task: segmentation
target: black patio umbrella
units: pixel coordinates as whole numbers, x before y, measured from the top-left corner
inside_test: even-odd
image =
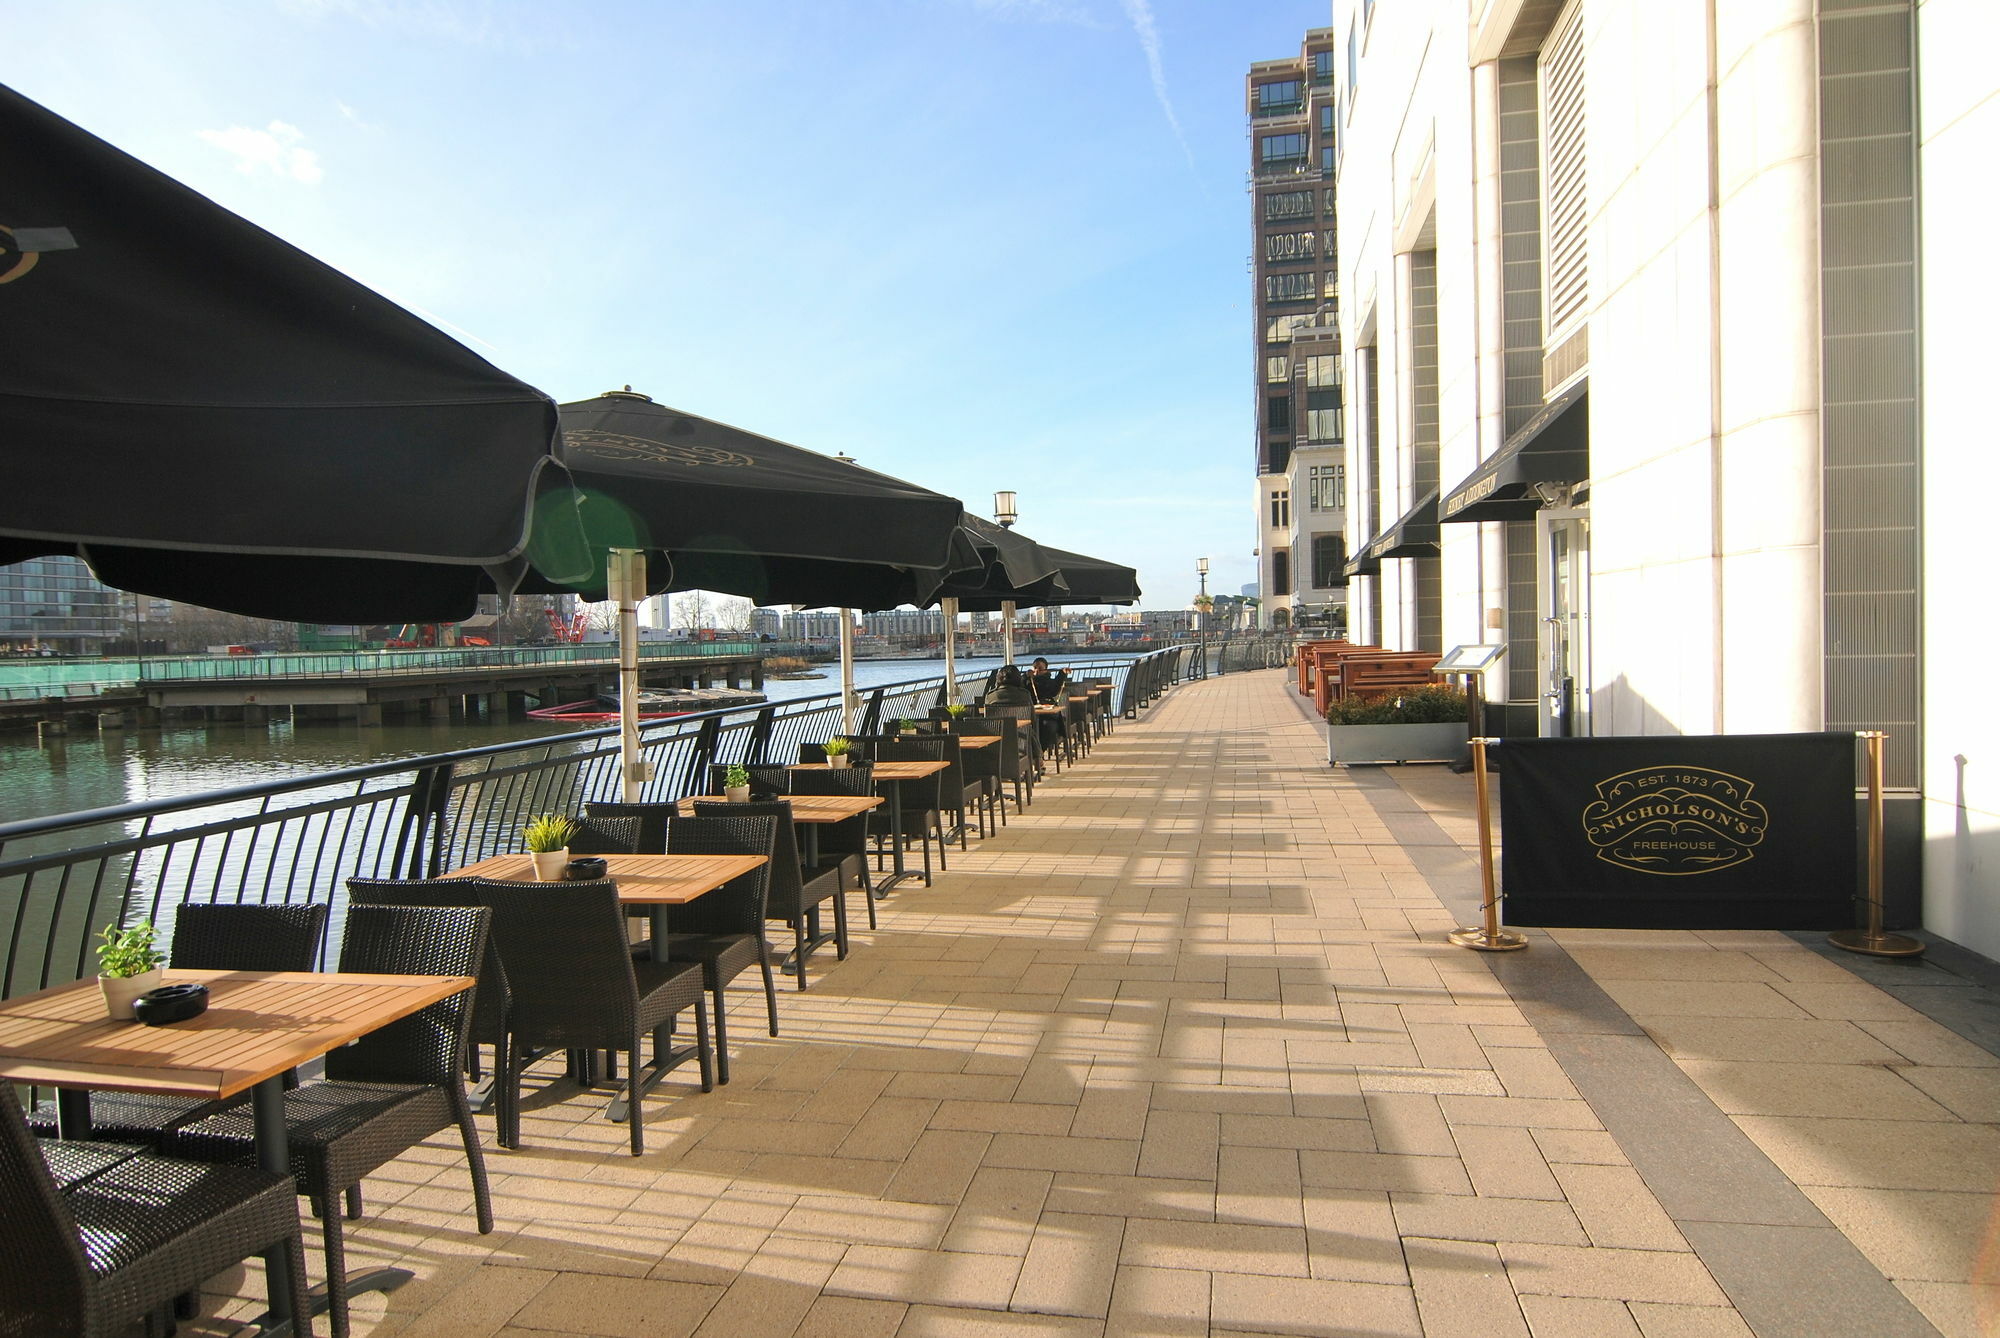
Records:
[[[230,611],[297,621],[445,620],[469,615],[480,587],[508,589],[521,564],[538,487],[561,483],[554,403],[392,302],[9,89],[0,86],[0,418],[0,564],[51,554],[82,555],[108,584]],[[549,505],[560,517],[568,494],[556,490]]]
[[[523,590],[570,591],[619,602],[621,765],[627,799],[637,798],[643,773],[637,727],[636,603],[640,594],[702,588],[773,603],[852,608],[892,608],[981,560],[960,529],[963,508],[957,500],[853,464],[656,403],[629,388],[560,407],[567,459],[576,482],[584,548],[538,538],[531,555],[542,576],[529,578]],[[853,705],[850,636],[842,633],[843,697],[851,716]],[[563,579],[559,574],[583,567],[593,572],[584,582]]]
[[[967,612],[998,612],[1004,599],[1021,607],[1065,606],[1132,603],[1141,597],[1135,569],[1099,559],[1042,545],[1040,550],[1056,565],[1052,575],[1005,591],[993,587],[961,596],[960,607]]]
[[[669,407],[628,389],[560,406],[569,469],[581,494],[580,511],[587,552],[562,552],[567,533],[533,545],[536,568],[564,572],[592,562],[594,575],[582,583],[530,574],[521,590],[545,593],[571,591],[600,599],[606,593],[605,553],[616,547],[648,552],[648,593],[701,589],[748,597],[756,603],[879,609],[927,598],[950,573],[981,568],[983,559],[960,528],[963,510],[958,500],[854,464]]]

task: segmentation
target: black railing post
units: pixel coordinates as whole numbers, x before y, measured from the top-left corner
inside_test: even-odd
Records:
[[[885,689],[878,686],[873,692],[864,713],[860,733],[867,735],[872,735],[880,732],[881,715]]]
[[[704,787],[709,766],[715,759],[720,743],[720,716],[711,716],[702,720],[689,754],[687,769],[683,776],[681,786],[675,797],[705,793]]]
[[[414,776],[390,868],[390,877],[438,877],[442,871],[448,813],[455,763],[446,762],[419,769]]]
[[[775,704],[766,704],[757,711],[746,747],[746,765],[763,765],[767,763],[767,752],[773,728],[776,709]]]

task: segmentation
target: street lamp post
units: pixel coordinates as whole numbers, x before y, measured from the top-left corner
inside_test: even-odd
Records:
[[[1017,494],[1011,490],[995,491],[993,502],[995,519],[1003,528],[1011,529],[1018,519]],[[1014,630],[1015,604],[1011,599],[1001,603],[1003,654],[1003,664],[1013,664],[1015,657]]]
[[[1207,677],[1206,637],[1207,627],[1207,612],[1210,605],[1206,587],[1209,564],[1208,557],[1199,557],[1195,563],[1199,581],[1199,592],[1195,603],[1199,661],[1202,677]]]

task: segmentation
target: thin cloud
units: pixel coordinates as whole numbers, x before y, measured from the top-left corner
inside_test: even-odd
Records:
[[[262,131],[236,125],[225,130],[203,130],[198,132],[201,139],[235,156],[239,173],[253,174],[262,169],[307,185],[317,185],[324,176],[317,152],[302,146],[303,132],[288,123],[274,120]]]
[[[346,120],[360,129],[369,132],[377,132],[383,128],[381,124],[366,121],[355,108],[344,102],[336,100],[336,107],[340,115]]]
[[[1170,98],[1162,60],[1162,43],[1149,0],[1122,0],[1124,10],[1133,28],[1147,61],[1154,93],[1173,132],[1187,159],[1191,172],[1196,171],[1195,162]]]

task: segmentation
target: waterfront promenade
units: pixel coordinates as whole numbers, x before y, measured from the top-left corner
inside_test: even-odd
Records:
[[[1446,946],[1443,931],[1473,916],[1471,781],[1435,767],[1334,772],[1280,670],[1186,684],[1038,790],[1033,807],[925,887],[901,888],[850,957],[781,999],[784,1036],[766,1038],[756,991],[734,992],[732,1084],[706,1096],[672,1079],[646,1106],[648,1154],[633,1160],[599,1098],[530,1100],[521,1152],[489,1148],[498,1230],[475,1234],[461,1154],[443,1137],[368,1180],[369,1217],[348,1227],[350,1263],[395,1262],[419,1275],[397,1294],[356,1298],[356,1333],[398,1337],[549,1334],[721,1338],[1104,1338],[1268,1334],[1499,1338],[1876,1338],[1979,1334],[1979,1255],[2000,1170],[2000,1059],[1925,1014],[1979,1013],[1984,993],[1933,965],[1890,977],[1778,933],[1559,932],[1503,959]],[[236,1276],[241,1297],[262,1297],[261,1279]],[[214,1319],[182,1332],[230,1333]]]

